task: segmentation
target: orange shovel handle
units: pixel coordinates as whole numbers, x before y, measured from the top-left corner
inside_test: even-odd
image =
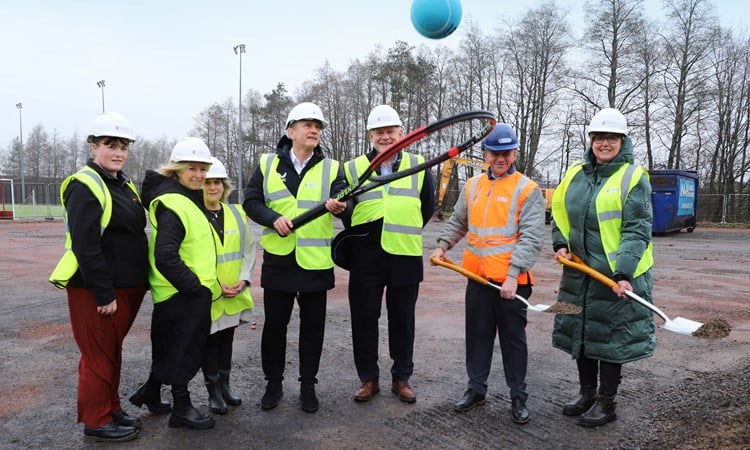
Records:
[[[466,277],[484,285],[488,285],[490,282],[486,279],[481,276],[474,273],[459,266],[454,264],[450,259],[446,258],[440,259],[432,257],[429,260],[433,263],[450,269],[462,274]]]
[[[608,277],[585,264],[580,258],[573,254],[571,254],[573,259],[572,261],[565,258],[556,257],[557,262],[580,271],[586,274],[607,286],[612,287],[618,287],[618,283]]]

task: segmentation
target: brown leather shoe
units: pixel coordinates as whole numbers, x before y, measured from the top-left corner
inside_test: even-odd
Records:
[[[377,381],[368,381],[363,383],[361,387],[357,391],[354,396],[354,400],[360,402],[366,402],[372,399],[374,395],[380,391],[379,382]]]
[[[408,403],[412,403],[416,402],[416,395],[406,379],[401,381],[397,381],[392,383],[391,391],[398,395],[399,400]]]

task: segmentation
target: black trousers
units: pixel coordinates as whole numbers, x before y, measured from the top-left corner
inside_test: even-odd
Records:
[[[384,289],[387,311],[389,352],[392,360],[391,377],[393,382],[408,380],[413,372],[413,352],[415,333],[415,305],[418,297],[419,283],[398,287],[386,286],[386,280],[376,271],[353,271],[350,274],[348,289],[349,301],[352,323],[352,331],[354,362],[361,382],[379,381],[378,349],[379,343],[379,329],[378,322],[381,315],[382,301]]]
[[[236,327],[231,327],[216,332],[208,336],[204,362],[202,368],[204,375],[218,375],[219,371],[230,371],[231,365],[233,346],[233,340]]]
[[[327,291],[311,292],[287,292],[269,289],[264,289],[264,305],[265,321],[262,334],[261,349],[262,365],[266,380],[271,381],[283,381],[286,362],[287,330],[290,321],[295,299],[298,303],[300,320],[299,333],[299,380],[303,383],[316,383],[324,338],[327,296]]]
[[[527,320],[525,305],[521,301],[504,299],[497,290],[470,280],[466,288],[465,309],[466,357],[466,368],[469,379],[468,388],[479,394],[486,394],[487,384],[492,362],[495,336],[499,337],[500,346],[506,383],[510,390],[510,397],[526,400],[528,396],[526,389],[526,378],[528,355],[525,327]],[[517,289],[518,294],[528,299],[533,289],[530,285],[519,285]]]
[[[621,372],[622,364],[608,362],[582,357],[576,360],[579,374],[579,381],[582,388],[597,388],[597,374],[599,378],[599,394],[604,397],[614,397],[617,393],[619,385],[621,381]]]

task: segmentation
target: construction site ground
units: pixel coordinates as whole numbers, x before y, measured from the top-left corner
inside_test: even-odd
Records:
[[[412,383],[419,400],[414,404],[401,403],[390,391],[386,314],[380,321],[381,393],[368,403],[355,403],[351,397],[359,385],[352,358],[350,319],[347,297],[348,272],[336,268],[336,288],[329,292],[326,334],[317,390],[321,405],[317,414],[304,413],[299,406],[297,339],[299,322],[296,309],[290,324],[284,397],[277,409],[262,411],[259,402],[265,387],[260,358],[260,341],[263,324],[263,294],[258,282],[262,255],[259,251],[252,289],[257,327],[245,324],[236,331],[232,385],[244,402],[224,416],[215,416],[218,426],[206,432],[167,428],[168,416],[154,416],[129,404],[126,399],[147,377],[151,356],[149,331],[152,305],[148,294],[124,346],[121,391],[126,412],[143,417],[143,427],[137,440],[117,446],[121,448],[431,448],[521,448],[540,449],[633,448],[750,449],[750,230],[699,227],[694,231],[655,236],[654,301],[670,318],[683,317],[704,323],[717,317],[726,320],[732,328],[728,338],[710,340],[657,329],[657,349],[653,357],[625,365],[617,403],[617,421],[593,430],[577,426],[577,419],[561,415],[562,406],[578,391],[577,370],[569,355],[551,347],[553,314],[528,311],[529,370],[528,380],[530,423],[521,426],[510,421],[510,399],[504,381],[500,351],[497,344],[486,405],[465,413],[454,413],[451,405],[462,397],[467,384],[464,366],[464,278],[448,269],[427,265],[417,305],[417,326]],[[61,221],[36,222],[0,221],[0,448],[82,448],[82,425],[76,423],[78,350],[72,336],[65,294],[46,281],[64,246],[64,225]],[[561,269],[553,260],[548,227],[547,244],[534,270],[537,283],[530,303],[554,304]],[[207,412],[207,394],[200,374],[190,384],[194,403]],[[425,262],[442,224],[435,220],[425,227]],[[448,253],[453,260],[461,260],[460,248]],[[162,398],[172,400],[165,386]]]

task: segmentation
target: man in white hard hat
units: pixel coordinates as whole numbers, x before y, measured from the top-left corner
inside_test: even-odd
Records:
[[[327,290],[334,288],[334,275],[330,247],[333,236],[333,223],[331,214],[326,214],[313,220],[297,229],[293,229],[292,219],[324,201],[329,212],[339,215],[345,211],[346,203],[331,198],[347,186],[338,162],[325,156],[320,145],[321,133],[328,125],[320,108],[313,103],[305,102],[297,105],[290,112],[286,121],[287,133],[279,141],[276,152],[262,155],[245,191],[244,208],[250,218],[264,227],[261,239],[264,252],[261,274],[261,285],[264,290],[264,309],[265,317],[261,345],[262,366],[267,382],[266,390],[261,400],[261,409],[268,410],[276,407],[283,395],[282,383],[286,361],[287,326],[296,299],[299,306],[300,322],[299,349],[299,372],[301,409],[306,412],[316,412],[320,406],[314,389],[322,350],[326,312]]]
[[[415,403],[416,395],[409,383],[413,370],[413,351],[415,331],[415,307],[420,283],[423,279],[422,244],[422,230],[433,214],[435,202],[433,181],[429,171],[423,171],[372,190],[356,198],[351,218],[351,227],[339,235],[334,243],[334,258],[339,265],[350,270],[348,293],[352,322],[353,349],[355,365],[362,385],[354,395],[354,401],[367,402],[380,391],[378,356],[378,323],[384,291],[388,317],[389,352],[393,363],[391,367],[391,390],[402,402]],[[354,183],[358,174],[363,173],[375,156],[385,150],[404,136],[401,120],[396,110],[387,105],[379,105],[372,109],[367,121],[367,133],[372,146],[371,151],[346,163],[345,170],[348,183]],[[378,168],[378,174],[382,175],[407,169],[424,161],[423,156],[401,151]]]

